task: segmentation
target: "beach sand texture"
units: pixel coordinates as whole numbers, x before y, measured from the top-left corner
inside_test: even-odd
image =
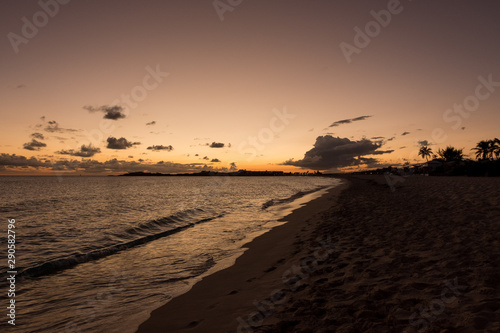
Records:
[[[247,244],[250,249],[237,260],[235,265],[205,278],[186,293],[153,312],[151,318],[139,327],[139,332],[500,332],[500,178],[431,177],[417,176],[397,178],[396,186],[391,188],[384,176],[351,176],[345,178],[345,185],[297,210],[285,219],[290,221]]]

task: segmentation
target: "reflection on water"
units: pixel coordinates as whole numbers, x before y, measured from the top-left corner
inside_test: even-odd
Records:
[[[10,192],[2,194],[2,211],[6,217],[16,219],[17,235],[17,265],[20,272],[18,285],[15,332],[133,332],[147,317],[150,311],[186,290],[204,274],[231,264],[242,251],[241,244],[279,224],[276,220],[298,204],[296,200],[309,201],[314,193],[298,199],[294,194],[336,184],[338,180],[318,177],[230,177],[160,177],[156,178],[90,177],[68,177],[59,182],[56,177],[0,177],[0,184]],[[273,204],[263,208],[272,199]]]

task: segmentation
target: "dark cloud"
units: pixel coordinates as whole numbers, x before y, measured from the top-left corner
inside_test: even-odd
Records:
[[[372,137],[371,140],[378,140],[385,139],[385,137]]]
[[[235,162],[231,162],[230,165],[230,169],[228,170],[232,172],[237,171],[237,166]]]
[[[387,141],[391,141],[395,139],[395,137],[390,137],[392,138],[387,139]]]
[[[32,133],[31,136],[31,137],[36,139],[43,140],[45,139],[43,134],[42,133],[34,132],[36,133]]]
[[[417,143],[420,147],[433,145],[433,143],[432,143],[427,140],[421,140],[423,141],[418,141]]]
[[[65,159],[53,161],[49,160],[38,159],[34,157],[28,158],[20,156],[1,153],[0,156],[0,167],[2,170],[13,171],[30,167],[37,168],[45,168],[61,172],[73,171],[91,173],[121,173],[141,171],[152,172],[172,173],[195,172],[199,172],[205,170],[219,170],[223,171],[228,169],[222,168],[216,168],[199,163],[183,164],[163,161],[154,164],[146,163],[141,159],[137,161],[129,161],[113,159],[102,162],[90,159],[80,160],[69,160]]]
[[[134,145],[138,145],[141,143],[139,142],[131,142],[122,137],[118,139],[114,137],[108,137],[107,142],[108,142],[107,147],[109,149],[126,149],[131,147]]]
[[[147,147],[148,150],[159,151],[163,151],[161,150],[168,151],[172,151],[173,149],[174,148],[170,145],[166,146],[160,145],[155,145]]]
[[[152,121],[145,124],[148,126],[151,126],[156,124],[156,121]]]
[[[218,159],[216,158],[215,158],[210,161],[216,163],[222,162]]]
[[[62,154],[64,154],[73,156],[86,157],[91,157],[95,155],[96,153],[100,153],[101,152],[100,148],[93,147],[92,145],[87,145],[89,146],[81,145],[80,150],[76,150],[76,151],[72,149],[68,150],[62,150],[55,153]]]
[[[20,84],[16,86],[17,89],[21,89],[26,87],[26,85],[24,84]]]
[[[357,141],[352,141],[347,138],[334,137],[328,135],[317,137],[316,141],[313,148],[306,152],[303,159],[297,161],[289,160],[283,163],[283,165],[290,165],[317,170],[327,170],[359,165],[366,164],[371,167],[377,165],[378,161],[376,159],[363,157],[367,155],[377,155],[394,152],[393,150],[383,151],[377,150],[382,147],[382,143],[364,139]]]
[[[40,150],[40,148],[48,146],[45,143],[32,139],[31,142],[25,143],[23,144],[23,148],[27,150]]]
[[[222,148],[226,145],[223,143],[213,142],[208,146],[211,148]]]
[[[205,160],[209,160],[208,156],[204,156],[203,159]]]
[[[406,131],[402,133],[401,136],[405,136],[409,134],[410,134],[410,132],[406,132]]]
[[[195,154],[194,156],[199,156],[199,154]]]
[[[105,119],[116,120],[125,118],[126,116],[123,111],[124,111],[124,108],[120,106],[116,105],[112,106],[105,105],[98,107],[86,106],[82,107],[89,112],[103,112],[104,114],[103,118]]]
[[[352,122],[364,120],[373,116],[369,115],[366,115],[368,116],[362,116],[354,118],[341,120],[335,122],[330,125],[329,127],[336,127],[340,125],[352,123]]]
[[[29,159],[24,156],[21,156],[13,154],[9,154],[1,153],[0,156],[0,166],[15,167],[36,167],[34,168],[43,167],[50,167],[51,163],[48,161],[41,161],[34,157],[29,158]]]
[[[401,146],[403,147],[399,147],[399,149],[405,149],[407,147],[405,146]]]

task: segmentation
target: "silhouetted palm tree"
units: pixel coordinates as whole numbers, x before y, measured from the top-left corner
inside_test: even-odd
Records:
[[[475,148],[471,149],[476,151],[476,158],[479,160],[488,160],[492,158],[493,154],[493,147],[494,141],[492,140],[483,140],[479,142],[478,142]]]
[[[445,148],[447,149],[439,149],[438,152],[438,156],[443,159],[447,162],[455,161],[458,162],[463,160],[463,149],[457,149],[451,146],[449,146]]]
[[[499,157],[500,155],[500,140],[497,138],[496,137],[493,141],[493,152],[498,160]]]
[[[423,157],[421,158],[426,158],[427,162],[429,158],[430,157],[432,156],[432,149],[426,146],[422,146],[419,151],[418,155],[421,156]]]

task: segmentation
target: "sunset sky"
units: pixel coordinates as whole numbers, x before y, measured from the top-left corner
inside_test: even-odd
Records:
[[[0,17],[0,29],[3,35],[0,45],[0,98],[2,102],[0,129],[0,174],[100,174],[133,171],[172,172],[197,172],[201,170],[319,170],[328,171],[351,170],[424,161],[416,154],[423,143],[435,150],[451,145],[461,149],[472,158],[471,148],[479,141],[499,137],[500,109],[500,3],[496,1],[394,1],[269,1],[261,0],[179,1],[115,1],[43,0],[39,1],[4,1]]]

